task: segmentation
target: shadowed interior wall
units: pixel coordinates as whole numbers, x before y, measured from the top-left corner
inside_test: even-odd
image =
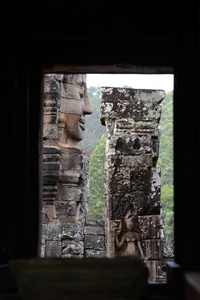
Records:
[[[42,134],[42,114],[41,85],[43,71],[53,71],[56,67],[57,72],[81,73],[94,72],[117,72],[127,73],[135,72],[170,73],[174,72],[174,157],[175,175],[174,179],[175,187],[175,259],[186,270],[198,270],[200,263],[200,240],[196,236],[196,232],[200,232],[200,149],[199,138],[200,134],[199,113],[200,93],[199,81],[200,75],[199,66],[200,62],[199,39],[199,2],[181,4],[181,9],[171,1],[134,1],[134,10],[130,9],[133,5],[132,1],[113,1],[107,2],[101,1],[97,7],[91,6],[91,2],[71,2],[61,1],[59,5],[52,5],[51,1],[42,1],[37,3],[33,1],[24,4],[14,3],[11,11],[9,2],[4,3],[2,7],[1,32],[0,90],[2,115],[1,120],[2,136],[1,135],[3,157],[1,170],[2,176],[1,184],[2,190],[1,229],[1,262],[15,258],[32,257],[37,255],[37,247],[39,239],[39,218],[41,205],[42,185],[42,150],[41,146]],[[104,27],[98,16],[102,15]]]

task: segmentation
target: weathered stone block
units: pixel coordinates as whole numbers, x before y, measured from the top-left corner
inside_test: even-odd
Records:
[[[108,118],[112,119],[117,118],[134,118],[134,120],[140,119],[159,120],[161,112],[161,108],[159,104],[161,103],[165,96],[165,92],[156,90],[144,90],[112,88],[103,87],[102,90],[101,113],[101,121],[105,126],[105,120]]]
[[[43,172],[44,176],[50,174],[50,175],[53,174],[60,174],[58,173],[60,169],[60,164],[56,162],[44,162],[43,167]]]
[[[46,249],[46,245],[41,245],[40,250],[40,257],[43,258],[45,257]]]
[[[160,213],[160,190],[155,191],[157,192],[151,192],[149,196],[149,205],[148,214],[155,214],[155,215]]]
[[[85,249],[104,250],[105,250],[105,241],[104,236],[87,235],[85,235],[85,240],[84,245]]]
[[[159,214],[160,212],[160,201],[161,183],[161,178],[160,169],[158,168],[152,168],[151,186],[151,191],[149,195],[149,214]]]
[[[63,82],[62,80],[61,85],[61,97],[68,99],[70,99],[70,101],[73,99],[80,101],[80,94],[82,91],[81,87],[80,85],[67,82]]]
[[[118,136],[131,136],[136,134],[141,136],[142,135],[158,136],[159,133],[158,128],[158,122],[154,120],[145,119],[141,120],[135,120],[132,118],[127,118],[123,119],[121,118],[115,120],[113,130],[113,135],[117,137]],[[110,123],[109,120],[106,120],[106,124]],[[110,126],[112,125],[110,124],[109,124]]]
[[[49,162],[44,162],[43,165],[43,176],[55,176],[59,177],[60,167],[60,163],[56,162],[54,162],[50,161],[52,162],[47,161]]]
[[[108,200],[107,207],[107,217],[109,220],[116,219],[122,219],[125,214],[130,204],[130,194],[126,194],[118,195],[120,194],[115,194],[113,195],[108,195],[107,202]]]
[[[43,123],[46,124],[57,124],[57,112],[54,112],[52,108],[50,109],[48,108],[47,110],[47,108],[43,110],[44,112]]]
[[[159,171],[156,175],[154,168],[144,168],[140,167],[136,168],[130,167],[119,167],[117,168],[108,168],[106,173],[107,177],[108,185],[108,192],[111,194],[123,194],[138,191],[154,191],[155,196],[159,191],[160,193],[160,177]],[[155,176],[157,175],[158,177]]]
[[[78,241],[83,240],[83,228],[82,224],[77,222],[78,223],[70,222],[68,223],[63,224],[62,231],[62,240],[71,240]]]
[[[175,254],[175,250],[174,246],[175,246],[174,240],[172,240],[172,241],[168,243],[164,243],[164,247],[163,252],[164,258],[167,260],[174,260]]]
[[[153,163],[153,167],[156,167],[157,162],[159,154],[159,140],[157,136],[152,136],[152,153]]]
[[[78,184],[80,179],[81,171],[71,170],[65,170],[61,169],[59,182],[64,183]]]
[[[105,256],[105,251],[93,250],[86,249],[84,253],[86,255],[83,255],[87,258],[93,257],[94,258],[104,258]]]
[[[79,187],[75,184],[73,185],[61,183],[58,183],[58,186],[56,200],[59,201],[80,201],[80,199],[82,192],[81,188]]]
[[[64,257],[71,257],[67,255],[83,255],[84,251],[84,246],[82,241],[76,242],[78,241],[70,241],[64,240],[66,241],[62,241],[62,258],[64,254]]]
[[[141,100],[137,101],[119,100],[117,101],[102,101],[101,104],[101,120],[102,124],[105,124],[105,119],[109,118],[113,119],[118,118],[132,118],[134,115],[134,120],[139,120],[143,119],[152,120],[159,120],[161,115],[161,108],[156,101],[154,101],[150,102]]]
[[[58,219],[51,219],[53,220],[49,221],[47,228],[47,240],[52,241],[60,240],[61,239],[62,225],[59,221]]]
[[[47,200],[46,202],[45,200],[44,206],[45,204],[45,211],[46,217],[48,221],[48,222],[53,219],[56,219],[56,209],[54,203],[50,202],[50,205]]]
[[[74,154],[82,154],[83,152],[86,153],[84,152],[88,153],[89,156],[89,152],[86,150],[76,146],[65,146],[67,145],[58,141],[58,144],[59,146],[62,150],[62,155],[63,153]],[[84,150],[86,151],[83,151]]]
[[[138,191],[150,191],[151,189],[151,185],[152,169],[148,168],[144,168],[139,167],[141,168],[131,169],[130,176],[130,190],[131,192]]]
[[[108,168],[107,171],[108,192],[110,194],[125,194],[130,192],[130,168],[128,167],[125,168],[121,167],[122,168],[119,167],[115,168]]]
[[[161,261],[157,260],[148,260],[150,261],[145,261],[145,263],[147,267],[149,270],[149,276],[150,274],[148,281],[151,282],[155,282],[160,280],[158,279],[162,277],[162,266]]]
[[[61,149],[59,147],[53,146],[51,146],[47,145],[49,146],[44,146],[43,149],[43,154],[50,154],[48,155],[53,154],[61,154]]]
[[[152,167],[152,155],[150,154],[143,154],[141,155],[137,155],[133,156],[127,155],[128,156],[118,155],[108,155],[107,158],[107,162],[108,166],[112,168],[112,167],[116,168],[117,167],[132,167],[137,168],[142,167],[147,168]]]
[[[61,242],[59,241],[47,241],[46,244],[46,252],[45,256],[48,257],[61,257]]]
[[[124,88],[106,87],[102,87],[101,91],[102,95],[102,100],[105,101],[117,101],[117,102],[122,99],[133,101],[150,101],[148,102],[154,101],[160,104],[165,97],[165,95],[166,95],[164,90],[142,89]],[[133,114],[134,116],[134,111]]]
[[[131,207],[133,207],[133,211],[138,215],[142,215],[147,213],[149,208],[148,199],[149,193],[147,192],[137,192],[139,191],[131,193],[129,202]]]
[[[139,135],[133,134],[130,136],[126,136],[112,137],[108,144],[107,154],[122,155],[127,155],[144,154],[151,153],[152,145],[152,140],[151,135]]]
[[[62,153],[61,156],[61,160],[62,170],[75,170],[80,171],[81,169],[82,155],[78,154],[75,153],[75,154]]]
[[[82,113],[82,106],[80,102],[80,100],[72,99],[69,100],[69,99],[62,97],[61,98],[60,112],[62,113],[62,112],[66,114],[68,113],[70,114],[81,115]]]
[[[60,85],[58,80],[57,79],[57,74],[45,74],[44,79],[44,99],[46,99],[46,95],[49,94],[54,94],[53,99],[55,99],[55,96],[59,94],[60,94]]]
[[[94,249],[99,250],[105,250],[105,240],[104,236],[97,236],[97,238],[95,242]]]
[[[85,235],[84,244],[84,248],[87,249],[94,249],[94,245],[97,237],[93,235]]]
[[[80,201],[83,202],[88,203],[89,199],[89,180],[87,186],[82,187],[81,191],[82,189],[82,193],[80,198]]]
[[[161,258],[161,240],[153,239],[151,240],[144,240],[142,241],[143,247],[145,250],[145,259],[148,260],[160,260]]]
[[[43,154],[43,163],[52,162],[58,162],[60,157],[60,154]]]
[[[46,174],[48,173],[44,174],[43,179],[43,184],[46,185],[51,186],[55,186],[59,178],[59,174],[61,173],[58,172],[52,172],[48,174]]]
[[[127,166],[133,167],[136,168],[142,167],[146,169],[147,168],[152,167],[152,155],[150,154],[146,154],[148,155],[142,155],[128,156],[124,156],[122,159],[122,165],[126,167]]]
[[[43,213],[42,211],[42,217],[41,222],[42,220],[42,226],[48,223],[48,219],[46,213]]]
[[[87,235],[100,235],[104,236],[105,234],[105,229],[103,227],[97,226],[88,226],[86,225],[84,230],[84,234]]]
[[[56,201],[55,203],[56,211],[57,215],[74,216],[76,215],[76,208],[77,202],[75,201]]]
[[[86,215],[87,215],[88,206],[86,202],[78,202],[76,208],[76,215],[77,221],[78,219],[80,223],[81,222],[85,224]]]
[[[43,224],[41,227],[41,244],[44,245],[45,245],[46,241],[47,233],[47,224]]]
[[[151,216],[140,216],[138,217],[139,227],[142,234],[142,239],[159,239],[160,237],[160,221],[161,223],[160,215],[153,215]]]
[[[108,211],[109,209],[108,215],[110,219],[119,219],[123,218],[129,207],[130,209],[130,206],[136,215],[153,214],[151,213],[160,210],[160,206],[156,206],[154,202],[150,202],[149,198],[151,194],[151,193],[143,191],[137,191],[135,192],[124,194],[118,194],[108,195]]]
[[[43,124],[43,139],[56,140],[58,139],[58,135],[57,124]]]
[[[46,202],[50,201],[51,202],[52,200],[52,203],[55,199],[57,191],[57,187],[56,186],[44,185],[43,186],[43,201],[48,201]],[[45,180],[44,184],[48,184],[46,183],[50,181]]]

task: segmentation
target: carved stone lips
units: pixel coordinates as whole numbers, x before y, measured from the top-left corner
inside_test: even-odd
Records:
[[[84,131],[85,129],[85,120],[82,116],[79,121],[80,126]]]

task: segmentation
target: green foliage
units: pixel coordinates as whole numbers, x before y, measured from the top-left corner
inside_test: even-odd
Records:
[[[100,118],[100,113],[101,93],[101,87],[89,87],[88,90],[88,95],[91,107],[92,107],[92,114],[88,116],[86,114],[86,130],[85,130],[83,139],[81,143],[79,143],[79,146],[87,149],[91,155],[98,144],[100,139],[103,134],[107,137],[106,127],[101,125]]]
[[[164,221],[165,230],[166,242],[170,242],[173,238],[174,221],[173,202],[174,193],[173,178],[173,92],[168,92],[162,104],[162,114],[160,124],[160,144],[159,157],[158,161],[157,166],[161,168],[161,203]]]
[[[174,187],[175,186],[166,184],[167,185],[163,185],[161,189],[161,202],[163,214],[164,222],[164,229],[166,241],[167,243],[174,239],[174,233],[173,235],[174,220],[173,203]]]
[[[160,123],[160,147],[159,152],[158,167],[160,167],[162,172],[162,185],[169,184],[173,184],[173,92],[169,92],[166,96],[162,103],[162,113]]]
[[[106,138],[103,134],[98,144],[96,147],[90,158],[90,171],[89,175],[90,189],[90,195],[88,207],[88,219],[93,220],[99,221],[100,222],[104,221],[105,210],[104,191],[104,168],[106,155],[105,154]]]

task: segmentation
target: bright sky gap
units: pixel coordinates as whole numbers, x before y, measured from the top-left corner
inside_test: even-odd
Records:
[[[174,87],[174,82],[173,84],[174,76],[171,74],[152,74],[154,75],[146,74],[87,74],[87,87],[94,86],[99,86],[118,87],[122,87],[125,85],[127,85],[133,88],[138,89],[160,89],[165,90],[166,93],[173,91]]]

